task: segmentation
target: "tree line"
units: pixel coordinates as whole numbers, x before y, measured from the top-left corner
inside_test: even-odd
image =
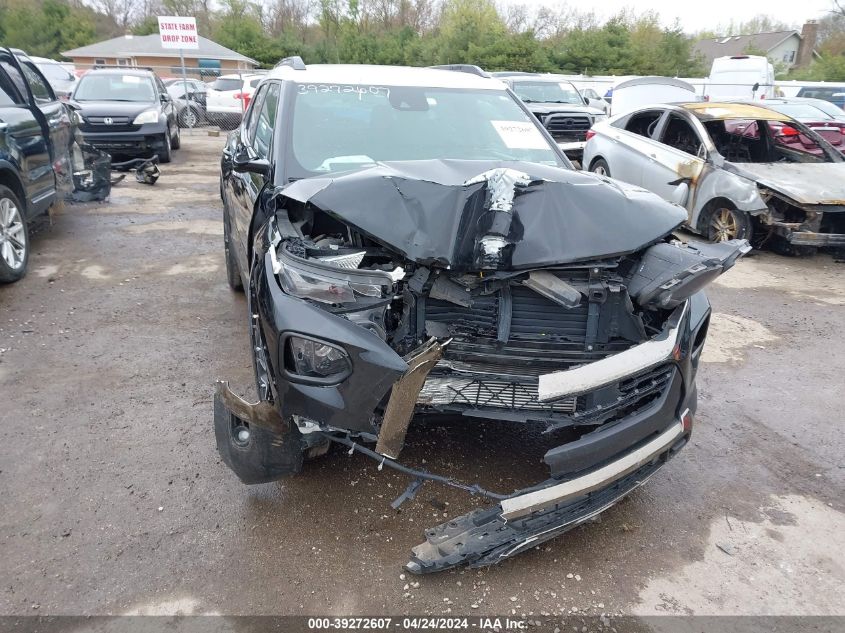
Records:
[[[131,32],[140,35],[157,32],[157,15],[195,15],[200,34],[271,67],[282,57],[300,54],[307,62],[397,64],[420,66],[453,63],[471,63],[486,69],[593,74],[691,76],[707,75],[705,61],[693,54],[694,41],[708,33],[686,34],[678,24],[663,26],[657,13],[624,11],[602,21],[594,13],[575,10],[566,5],[557,9],[511,4],[499,8],[490,0],[223,0],[0,0],[0,41],[35,54],[59,59],[62,51]],[[845,15],[832,13],[822,20],[823,58],[801,72],[805,78],[845,80]],[[747,23],[729,24],[729,34],[770,30],[781,25],[764,15]]]

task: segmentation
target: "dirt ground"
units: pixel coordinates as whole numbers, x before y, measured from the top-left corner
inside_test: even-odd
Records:
[[[692,443],[640,490],[590,524],[494,568],[411,577],[401,571],[412,547],[423,540],[423,530],[482,502],[430,483],[397,513],[388,505],[409,483],[406,478],[339,450],[308,464],[300,475],[279,483],[246,487],[223,465],[216,452],[211,423],[213,381],[225,377],[240,393],[252,393],[245,300],[225,285],[217,162],[223,138],[184,135],[182,148],[153,188],[130,181],[117,185],[109,202],[64,207],[34,240],[29,275],[0,292],[0,614],[442,614],[845,614],[845,481],[842,406],[845,401],[845,266],[824,255],[799,260],[762,252],[746,259],[710,288],[714,317],[699,380],[700,402]],[[403,457],[409,462],[504,491],[546,477],[539,461],[547,445],[537,434],[505,424],[457,421],[416,423]]]

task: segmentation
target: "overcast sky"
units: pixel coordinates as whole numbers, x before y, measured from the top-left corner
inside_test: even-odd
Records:
[[[780,21],[800,27],[807,19],[817,19],[832,7],[831,0],[803,0],[799,2],[792,0],[668,0],[599,0],[591,2],[578,2],[571,0],[565,5],[581,10],[594,10],[599,17],[605,18],[629,6],[637,12],[652,10],[659,13],[665,25],[669,25],[678,17],[685,32],[695,32],[704,29],[713,30],[727,26],[731,21],[738,22],[745,21],[760,14],[767,14]],[[563,3],[550,0],[503,0],[507,4],[525,4],[529,6],[541,6],[560,7]]]

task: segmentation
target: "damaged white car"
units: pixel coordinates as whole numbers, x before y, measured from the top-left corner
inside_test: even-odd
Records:
[[[756,104],[695,102],[686,104],[645,106],[595,125],[584,150],[584,168],[596,173],[641,186],[687,209],[687,226],[716,242],[740,238],[752,240],[755,246],[771,245],[785,252],[796,253],[819,247],[845,248],[845,159],[823,136],[791,117]]]
[[[750,248],[744,240],[695,247],[674,240],[671,232],[686,220],[683,211],[647,191],[574,170],[543,127],[502,83],[490,78],[445,70],[357,66],[307,66],[295,58],[285,60],[262,81],[240,128],[231,135],[220,164],[229,284],[246,292],[259,403],[245,402],[220,381],[215,398],[214,421],[217,444],[224,461],[246,484],[268,482],[301,470],[304,459],[321,454],[334,442],[408,474],[413,479],[400,504],[426,480],[457,487],[486,498],[491,505],[428,530],[406,566],[411,573],[427,573],[463,564],[488,566],[553,537],[599,513],[641,484],[689,440],[696,406],[695,375],[707,332],[710,308],[702,289]],[[567,440],[546,452],[549,478],[527,489],[492,491],[399,462],[406,434],[417,413],[504,421],[519,435],[528,423],[551,433],[565,428]]]

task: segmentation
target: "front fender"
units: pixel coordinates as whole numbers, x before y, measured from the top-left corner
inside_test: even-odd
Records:
[[[727,164],[722,168],[709,163],[700,178],[696,188],[696,192],[690,219],[690,227],[698,228],[702,212],[709,202],[717,198],[727,199],[737,209],[756,216],[769,212],[768,207],[759,192],[756,182],[730,171]]]

